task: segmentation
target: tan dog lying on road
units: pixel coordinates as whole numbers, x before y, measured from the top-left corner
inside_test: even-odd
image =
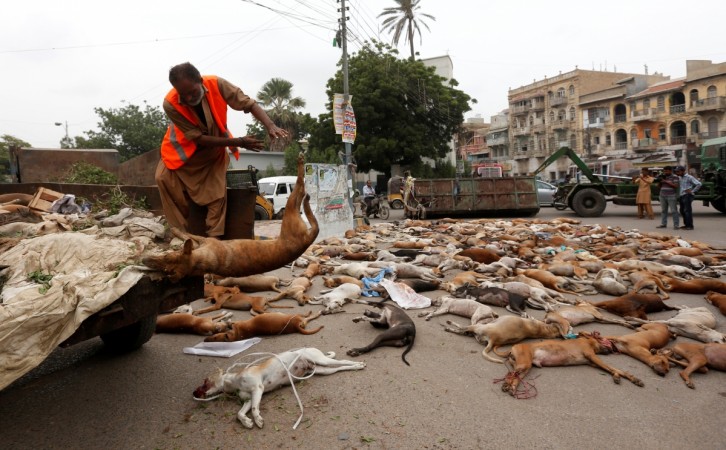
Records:
[[[297,314],[269,313],[264,313],[247,320],[232,322],[230,331],[215,334],[206,338],[204,342],[229,342],[242,340],[258,336],[269,336],[294,333],[298,333],[306,335],[314,334],[323,329],[323,325],[313,330],[307,330],[306,327],[308,322],[313,320],[322,314],[319,312],[311,316],[312,310],[304,315]]]
[[[189,333],[207,336],[218,333],[221,333],[231,329],[231,321],[227,320],[232,316],[232,312],[227,312],[211,317],[199,317],[191,314],[181,313],[168,314],[157,317],[156,328],[156,333]]]
[[[713,291],[708,291],[704,297],[709,303],[718,308],[721,313],[726,316],[726,295],[717,293]]]
[[[608,365],[599,358],[597,354],[609,353],[613,351],[612,343],[582,331],[577,339],[565,340],[548,340],[532,343],[520,343],[513,346],[509,355],[509,360],[513,368],[514,376],[507,376],[501,389],[516,397],[518,387],[533,365],[539,367],[550,367],[588,364],[602,369],[611,374],[615,383],[619,384],[622,376],[638,386],[643,386],[642,381],[631,374]]]
[[[652,313],[667,310],[679,310],[677,308],[666,305],[658,295],[654,294],[640,294],[631,293],[612,299],[593,303],[594,306],[623,317],[634,317],[639,319],[648,320],[647,313]]]
[[[313,243],[319,232],[318,223],[311,209],[308,196],[305,191],[304,178],[304,158],[302,153],[298,156],[297,179],[295,186],[286,204],[279,237],[272,240],[239,239],[225,241],[180,233],[187,238],[182,251],[175,251],[159,255],[145,257],[142,261],[149,268],[163,272],[171,281],[177,281],[187,276],[202,275],[209,273],[227,277],[237,277],[263,273],[277,269],[295,261]],[[300,214],[301,205],[312,228],[308,229]],[[193,248],[195,242],[200,246]]]
[[[285,289],[278,295],[274,297],[269,301],[274,301],[289,298],[296,300],[300,306],[303,306],[310,301],[310,297],[305,292],[311,287],[312,283],[308,277],[303,276],[293,279]]]
[[[670,363],[665,356],[651,353],[651,349],[659,349],[664,347],[668,344],[670,340],[675,338],[674,334],[670,332],[667,325],[660,323],[646,323],[637,329],[635,333],[619,336],[612,336],[604,338],[613,342],[618,352],[628,355],[642,362],[652,368],[658,375],[665,376],[668,372]]]
[[[445,331],[463,335],[473,334],[478,343],[487,344],[482,353],[483,357],[491,362],[504,363],[504,361],[490,356],[489,352],[493,350],[496,353],[499,346],[520,342],[525,339],[563,337],[569,334],[570,324],[563,318],[552,312],[549,317],[551,323],[547,323],[534,319],[524,318],[517,316],[503,316],[490,323],[465,326],[449,321],[446,322]]]
[[[706,373],[709,368],[726,372],[726,344],[706,343],[708,344],[690,343],[680,343],[675,345],[672,349],[663,349],[658,352],[667,357],[671,362],[686,368],[678,373],[690,389],[696,388],[689,376],[695,371]],[[673,356],[674,354],[679,357],[688,360],[687,364]]]
[[[269,299],[259,296],[253,296],[240,292],[235,293],[219,293],[215,294],[210,298],[206,298],[205,301],[211,303],[211,306],[194,311],[193,315],[199,315],[224,308],[236,310],[246,311],[250,310],[258,314],[265,313],[268,307],[277,308],[292,308],[290,306],[273,305],[269,303],[277,299]]]
[[[217,280],[214,281],[214,285],[230,287],[237,287],[241,292],[253,293],[263,291],[272,291],[281,292],[278,286],[280,285],[280,278],[275,276],[269,275],[256,274],[243,277],[228,277]]]
[[[567,320],[572,327],[587,323],[595,322],[621,325],[629,328],[634,328],[631,324],[621,319],[611,319],[603,315],[602,311],[601,311],[590,303],[585,301],[583,301],[573,306],[563,306],[557,309],[556,313]],[[544,319],[547,320],[547,314]]]
[[[675,316],[667,320],[649,321],[633,318],[627,318],[627,320],[638,323],[661,323],[667,325],[670,331],[680,336],[686,337],[703,342],[726,343],[726,335],[714,329],[717,323],[714,315],[707,307],[698,307],[690,308],[682,307]]]
[[[296,380],[305,379],[313,375],[329,375],[340,371],[353,370],[361,370],[367,365],[363,362],[359,362],[343,360],[334,360],[335,353],[331,352],[324,354],[316,348],[304,348],[281,353],[262,360],[255,361],[247,365],[240,363],[233,364],[224,372],[220,371],[206,378],[201,386],[194,390],[193,396],[196,400],[205,401],[212,400],[222,393],[237,394],[244,404],[237,414],[238,420],[247,428],[253,428],[253,421],[246,414],[251,410],[255,425],[262,429],[264,423],[259,407],[263,394],[289,384]]]

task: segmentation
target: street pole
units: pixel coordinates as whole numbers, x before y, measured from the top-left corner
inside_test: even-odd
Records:
[[[347,18],[346,16],[347,8],[345,4],[345,0],[340,0],[341,6],[340,10],[341,14],[341,19],[339,19],[341,23],[342,59],[343,81],[343,111],[345,111],[349,101],[348,63],[347,44],[347,28],[346,24]],[[353,185],[351,165],[352,161],[352,156],[351,143],[345,141],[344,145],[345,151],[345,158],[344,163],[347,167],[348,187],[351,193],[353,191]],[[354,212],[353,198],[349,194],[348,200],[350,208]]]

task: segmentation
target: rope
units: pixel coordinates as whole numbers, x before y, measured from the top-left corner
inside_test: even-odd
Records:
[[[494,379],[492,383],[496,384],[503,382],[511,388],[512,380],[516,379],[519,381],[516,390],[511,392],[511,395],[516,399],[529,399],[537,396],[538,392],[534,383],[526,381],[524,377],[521,377],[519,371],[514,371],[507,361],[505,364],[509,370],[506,376],[503,378]],[[533,380],[537,378],[536,376]]]

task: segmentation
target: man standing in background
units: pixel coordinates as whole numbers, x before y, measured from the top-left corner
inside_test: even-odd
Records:
[[[680,227],[680,229],[687,230],[694,230],[693,221],[692,204],[695,194],[701,187],[702,183],[694,177],[689,174],[685,173],[685,166],[677,166],[675,169],[675,173],[679,178],[679,200],[680,212],[683,218],[684,225]]]
[[[665,166],[663,169],[663,174],[659,177],[660,187],[659,201],[661,206],[661,224],[655,228],[666,228],[669,210],[671,211],[674,229],[679,229],[679,215],[677,207],[677,197],[679,186],[679,177],[673,174],[672,166]]]

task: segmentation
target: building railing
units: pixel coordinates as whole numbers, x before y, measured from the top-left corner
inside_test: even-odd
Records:
[[[529,109],[530,108],[526,105],[516,105],[511,107],[511,110],[512,114],[519,114],[526,113]]]
[[[643,138],[641,139],[633,139],[632,142],[632,147],[635,149],[641,149],[649,147],[655,147],[657,144],[657,140],[652,138]]]
[[[614,121],[615,123],[619,123],[626,122],[627,117],[626,114],[618,114],[614,116]]]
[[[521,127],[513,129],[513,133],[515,136],[524,135],[530,134],[530,130],[529,126],[524,126],[526,127]]]
[[[686,142],[687,137],[685,136],[680,136],[676,137],[671,137],[671,141],[670,139],[671,145],[685,144]]]
[[[692,110],[697,111],[708,111],[716,109],[726,109],[726,97],[722,96],[717,97],[711,97],[694,101],[691,105]]]
[[[626,150],[627,148],[627,142],[616,142],[614,145],[614,149],[617,150]]]
[[[726,137],[726,131],[716,131],[714,132],[702,132],[698,134],[699,138],[702,139],[710,139],[722,137]]]
[[[489,137],[487,138],[487,142],[489,146],[506,144],[509,142],[508,137],[508,136],[504,135],[506,136],[494,137],[495,138]]]
[[[566,97],[562,97],[554,96],[550,98],[550,102],[549,102],[552,107],[561,105],[566,104],[567,104],[568,100],[568,98]]]
[[[655,119],[658,113],[656,108],[646,108],[648,109],[636,110],[631,111],[631,117],[634,121],[638,121],[651,120]]]
[[[674,105],[670,107],[670,113],[673,114],[684,113],[686,109],[686,105],[685,104],[681,104],[679,105]]]

